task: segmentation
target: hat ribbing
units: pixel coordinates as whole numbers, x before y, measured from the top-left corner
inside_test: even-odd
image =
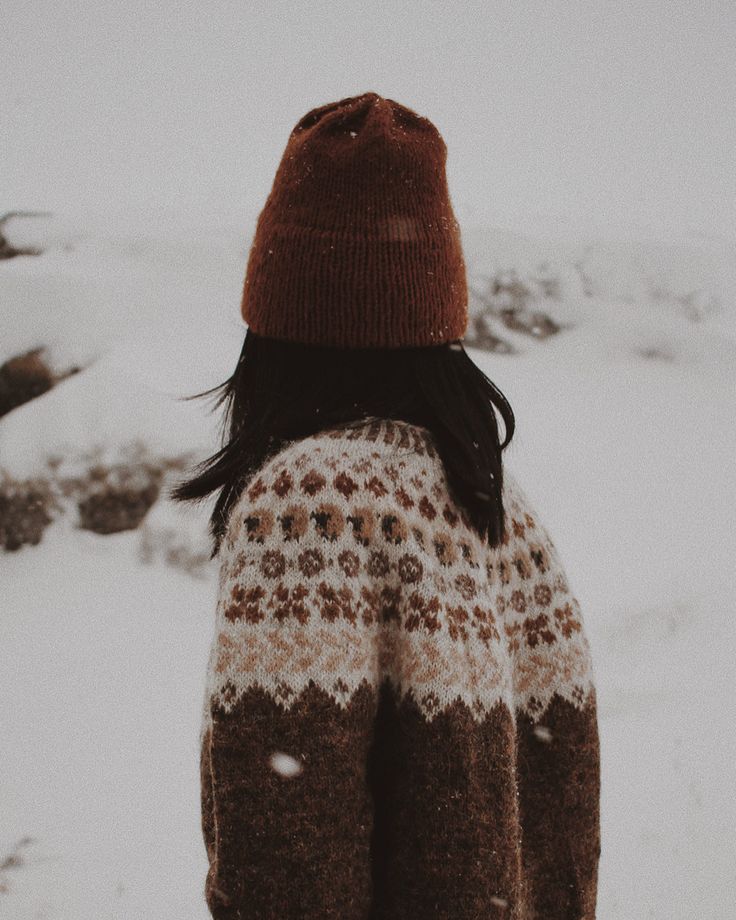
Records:
[[[467,327],[467,283],[459,226],[452,209],[445,172],[447,148],[438,130],[429,120],[394,101],[370,92],[314,108],[303,116],[291,132],[267,201],[259,216],[245,275],[241,312],[249,328],[260,335],[309,344],[351,347],[395,347],[435,345],[463,337]]]

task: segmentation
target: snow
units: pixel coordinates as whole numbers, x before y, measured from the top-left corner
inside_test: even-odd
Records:
[[[736,807],[731,793],[734,745],[731,692],[734,685],[733,548],[736,320],[733,246],[717,239],[576,239],[560,234],[539,238],[489,227],[463,229],[469,276],[478,291],[499,271],[535,278],[541,266],[560,283],[560,298],[534,304],[568,327],[544,341],[496,326],[518,353],[506,356],[469,349],[471,356],[510,399],[518,427],[505,456],[555,538],[586,618],[598,681],[603,773],[600,920],[730,919],[734,889]],[[18,847],[20,865],[0,869],[0,909],[15,920],[206,920],[203,890],[207,862],[199,825],[198,733],[207,656],[212,635],[216,585],[215,563],[203,563],[208,509],[181,509],[162,499],[138,531],[103,537],[79,530],[64,516],[48,528],[40,545],[0,555],[1,602],[0,735],[3,740],[3,774],[0,786],[0,863]],[[98,449],[115,458],[140,441],[156,455],[204,457],[217,448],[218,420],[203,404],[178,399],[222,382],[233,370],[245,331],[237,311],[249,241],[247,228],[178,218],[103,220],[57,217],[15,222],[6,229],[14,242],[41,245],[45,253],[0,264],[0,360],[42,344],[59,371],[76,363],[85,369],[0,420],[0,466],[19,477],[41,470],[52,453],[73,468]],[[287,776],[299,765],[278,751],[273,766]],[[188,551],[202,562],[191,575],[178,563]]]
[[[198,918],[205,917],[197,887],[203,870],[198,838],[197,739],[202,670],[206,664],[207,617],[202,614],[213,605],[212,582],[200,584],[166,566],[142,567],[134,552],[136,540],[125,533],[105,539],[59,526],[48,532],[41,547],[3,559],[4,610],[2,620],[2,735],[3,739],[2,854],[9,852],[19,837],[28,833],[35,842],[25,854],[27,863],[3,876],[10,890],[3,897],[4,916],[18,918]]]
[[[283,752],[274,752],[270,759],[270,765],[279,775],[290,778],[300,774],[302,770],[302,766],[298,760],[290,755]]]

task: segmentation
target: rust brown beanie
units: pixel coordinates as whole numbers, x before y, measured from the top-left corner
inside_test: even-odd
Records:
[[[311,109],[292,130],[264,208],[260,213],[248,260],[241,309],[243,318],[255,334],[308,344],[354,347],[395,347],[436,345],[463,337],[467,326],[467,280],[459,227],[451,205],[445,171],[447,148],[437,128],[426,118],[392,100],[369,92]]]

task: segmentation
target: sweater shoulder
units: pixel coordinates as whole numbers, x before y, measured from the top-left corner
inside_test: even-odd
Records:
[[[489,552],[488,547],[472,527],[466,510],[454,500],[433,434],[425,427],[396,419],[372,418],[341,427],[329,428],[286,443],[264,462],[249,481],[233,507],[223,545],[227,550],[240,541],[263,543],[305,536],[306,517],[324,518],[337,509],[360,508],[383,511],[382,525],[388,526],[386,515],[395,509],[396,517],[414,522],[415,536],[419,529],[442,539],[455,537],[461,544],[474,543],[474,556]],[[507,539],[497,551],[512,550],[531,537],[542,540],[550,550],[556,550],[550,536],[507,458],[503,459],[503,504],[507,519]],[[293,534],[288,531],[301,520],[302,533]]]
[[[331,508],[354,509],[362,504],[375,511],[383,509],[384,517],[394,508],[397,518],[413,520],[415,535],[420,530],[444,540],[455,538],[467,555],[469,544],[473,544],[473,556],[480,557],[489,551],[487,545],[471,525],[467,512],[452,496],[444,466],[431,431],[425,427],[401,420],[374,417],[341,427],[329,428],[286,443],[257,470],[233,506],[223,546],[228,549],[244,539],[261,543],[291,536],[283,530],[301,515],[328,514]],[[503,503],[507,516],[536,517],[536,512],[506,458],[503,467]],[[264,520],[282,525],[281,530],[260,526]]]
[[[360,541],[359,526],[365,525],[364,539],[368,539],[372,531],[370,525],[390,527],[388,517],[393,508],[397,519],[420,518],[428,525],[444,513],[449,522],[465,517],[464,511],[456,508],[449,494],[446,475],[432,435],[427,428],[399,420],[373,419],[343,427],[326,429],[286,443],[256,471],[233,506],[223,546],[228,549],[241,542],[276,542],[294,539],[307,543],[309,532],[325,541],[336,544],[348,538]]]

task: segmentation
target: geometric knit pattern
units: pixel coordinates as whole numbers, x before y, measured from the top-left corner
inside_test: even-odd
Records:
[[[263,464],[234,505],[220,552],[219,589],[201,725],[202,826],[210,864],[204,893],[214,920],[251,917],[350,918],[515,918],[519,920],[591,920],[595,915],[599,848],[599,750],[594,674],[582,614],[550,535],[504,461],[505,541],[491,550],[475,532],[464,509],[455,504],[430,430],[401,420],[372,418],[345,429],[329,429],[289,443]],[[299,772],[287,778],[273,767],[271,756],[288,754]]]

